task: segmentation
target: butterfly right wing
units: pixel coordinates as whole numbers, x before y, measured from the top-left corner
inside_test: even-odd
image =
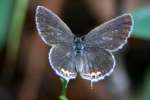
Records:
[[[96,47],[89,47],[89,48],[87,47],[84,52],[82,56],[81,57],[81,62],[83,62],[79,65],[81,66],[77,66],[78,71],[83,79],[90,80],[88,81],[96,82],[100,80],[102,80],[107,76],[108,76],[113,72],[115,65],[115,59],[111,52],[108,51],[102,48]]]
[[[51,45],[56,44],[68,44],[73,43],[74,36],[71,31],[65,23],[55,14],[53,12],[42,6],[38,6],[36,10],[36,26],[39,34],[43,41],[47,44],[51,46]]]
[[[52,48],[50,50],[49,55],[49,59],[51,66],[56,73],[57,74],[67,80],[73,79],[76,78],[77,75],[75,65],[75,59],[74,55],[73,48],[69,46],[61,46],[63,45],[59,46],[58,45],[56,46],[52,46]]]
[[[95,46],[97,47],[104,48],[112,52],[117,51],[117,50],[122,48],[127,42],[128,37],[129,38],[132,31],[133,25],[133,19],[131,14],[122,14],[124,15],[115,18],[97,27],[92,30],[86,35],[85,34],[85,39],[87,46],[91,47]]]

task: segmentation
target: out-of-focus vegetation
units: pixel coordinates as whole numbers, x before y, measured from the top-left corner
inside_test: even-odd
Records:
[[[0,48],[1,50],[4,45],[6,41],[7,35],[9,29],[10,19],[12,15],[13,1],[14,0],[1,0],[0,3],[0,13],[1,11],[0,18],[0,24],[1,22],[0,27]]]
[[[1,0],[0,5],[0,12],[1,10],[0,21],[0,47],[1,49],[4,44],[8,45],[7,46],[7,52],[9,57],[12,58],[10,57],[15,57],[18,51],[19,41],[20,43],[20,38],[23,26],[27,8],[28,0]],[[7,44],[6,42],[7,40]]]
[[[1,42],[1,47],[4,47],[4,43],[5,45],[5,54],[4,54],[6,58],[5,59],[4,67],[1,73],[2,73],[3,80],[6,80],[4,81],[9,82],[13,76],[16,64],[16,62],[19,50],[20,40],[24,23],[28,2],[28,0],[2,0],[2,3],[1,1],[0,5],[2,5],[0,11],[1,9],[2,13],[0,17],[1,23],[3,23],[4,24],[0,24],[2,28],[1,28],[0,32],[1,36],[0,40]]]
[[[13,8],[11,8],[11,13],[13,13],[9,16],[11,16],[9,24],[9,27],[6,29],[9,30],[7,36],[7,52],[9,57],[11,57],[15,58],[15,57],[17,54],[19,47],[20,39],[23,27],[26,14],[26,12],[28,5],[27,7],[28,3],[28,0],[15,0],[13,3]],[[12,1],[14,0],[9,0]]]
[[[139,8],[135,10],[132,14],[133,14],[134,22],[134,27],[132,35],[135,37],[140,38],[146,40],[150,40],[150,6],[146,6],[146,7]]]
[[[150,94],[149,96],[150,90],[150,85],[149,87],[150,83],[150,79],[149,76],[150,78],[150,73],[149,72],[145,75],[145,79],[143,87],[141,90],[141,91],[138,92],[138,94],[136,94],[135,100],[149,100],[150,98]]]

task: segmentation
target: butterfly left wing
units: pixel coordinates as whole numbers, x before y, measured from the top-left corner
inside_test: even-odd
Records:
[[[102,48],[96,47],[89,47],[91,48],[86,48],[82,56],[81,55],[82,59],[82,63],[81,65],[83,66],[77,66],[77,70],[78,70],[82,78],[89,80],[93,82],[98,82],[96,81],[102,80],[107,76],[108,76],[112,73],[115,66],[115,60],[113,54],[108,51]]]
[[[52,46],[52,48],[50,50],[49,55],[49,59],[51,66],[56,73],[60,76],[67,80],[73,79],[76,78],[77,75],[75,66],[75,62],[74,62],[75,60],[74,55],[73,48],[69,46],[65,46],[59,45],[60,46],[56,45],[58,46]]]
[[[42,6],[38,6],[36,10],[36,26],[39,34],[43,41],[47,44],[51,46],[51,45],[60,44],[70,44],[72,45],[74,37],[73,33],[71,31],[67,25],[55,14],[53,12]]]
[[[107,50],[112,51],[116,51],[121,48],[122,48],[124,44],[126,44],[128,37],[129,37],[133,27],[133,19],[131,14],[125,14],[121,16],[120,16],[105,23],[97,27],[91,31],[86,35],[85,34],[85,39],[87,46],[91,47],[96,46],[107,49]]]

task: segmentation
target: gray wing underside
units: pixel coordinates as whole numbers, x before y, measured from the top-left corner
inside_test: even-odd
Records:
[[[50,50],[49,55],[49,59],[51,66],[56,73],[57,74],[67,80],[68,80],[76,78],[77,75],[75,65],[75,59],[73,54],[74,54],[73,50],[74,49],[69,46],[53,46]]]
[[[113,55],[108,51],[102,48],[96,47],[89,47],[91,48],[86,48],[86,50],[83,54],[82,59],[83,60],[81,65],[84,65],[82,66],[77,66],[77,70],[78,70],[82,78],[83,78],[90,81],[96,82],[100,80],[102,80],[107,76],[108,76],[113,72],[115,65],[115,59]]]
[[[126,44],[128,37],[129,37],[133,27],[133,22],[132,15],[130,14],[125,14],[121,16],[120,16],[105,23],[97,27],[88,33],[85,37],[85,39],[87,46],[92,47],[92,46],[96,46],[107,49],[110,51],[115,51],[123,47],[124,44]]]
[[[36,10],[36,24],[38,32],[40,36],[45,43],[49,45],[55,44],[68,43],[73,43],[73,40],[74,36],[71,31],[65,23],[55,14],[53,12],[42,6],[38,6]]]

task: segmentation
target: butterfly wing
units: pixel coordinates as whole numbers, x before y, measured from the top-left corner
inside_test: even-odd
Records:
[[[113,55],[108,51],[102,48],[96,47],[89,47],[91,48],[87,48],[83,54],[82,59],[83,61],[82,62],[84,63],[80,64],[85,66],[83,66],[84,68],[79,67],[81,66],[77,67],[77,69],[81,72],[79,72],[82,78],[95,82],[100,81],[98,80],[102,80],[107,76],[108,76],[112,73],[115,66],[115,60]]]
[[[52,67],[55,72],[60,76],[66,79],[67,80],[76,78],[77,75],[75,67],[75,63],[74,60],[75,62],[74,55],[73,48],[72,48],[69,46],[54,46],[50,49],[49,56],[49,60]]]
[[[120,16],[105,23],[97,27],[88,33],[85,37],[85,39],[87,46],[92,47],[92,46],[96,46],[107,49],[110,51],[115,51],[123,47],[123,46],[127,41],[128,37],[129,37],[132,30],[133,25],[133,21],[132,16],[131,14],[125,14],[121,16]]]
[[[36,24],[38,32],[44,42],[49,45],[55,44],[68,43],[73,43],[73,40],[74,36],[71,31],[65,23],[55,14],[53,12],[42,6],[38,6],[36,10]]]

